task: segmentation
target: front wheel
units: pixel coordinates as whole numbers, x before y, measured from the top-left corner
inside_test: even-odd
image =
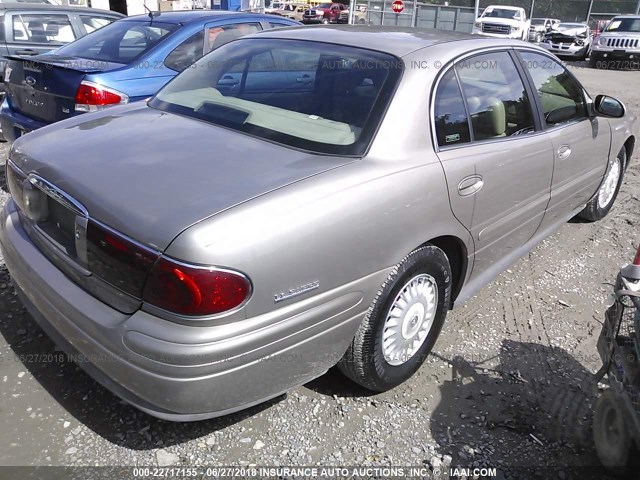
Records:
[[[588,221],[596,221],[605,217],[612,207],[614,203],[622,183],[626,161],[626,148],[623,146],[607,172],[603,181],[596,195],[592,198],[577,216]]]
[[[329,19],[327,18],[323,18],[321,22],[322,24],[326,24],[325,25],[330,23]]]
[[[381,288],[364,318],[348,350],[338,364],[339,369],[355,382],[373,391],[386,391],[400,384],[412,376],[424,361],[436,342],[444,322],[450,303],[452,278],[450,264],[444,252],[435,246],[428,245],[411,252],[395,267]]]

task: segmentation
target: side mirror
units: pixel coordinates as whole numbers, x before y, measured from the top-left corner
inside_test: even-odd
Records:
[[[594,108],[596,113],[605,117],[617,118],[621,118],[625,115],[626,111],[624,104],[620,101],[615,98],[605,95],[598,95],[595,99],[594,104]]]

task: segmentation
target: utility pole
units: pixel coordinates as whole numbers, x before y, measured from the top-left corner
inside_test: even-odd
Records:
[[[590,18],[594,1],[595,0],[590,0],[588,11],[586,19],[587,24],[588,23]]]
[[[531,6],[530,10],[529,19],[532,19],[533,17],[534,12],[535,0],[532,0]]]
[[[640,14],[640,0],[638,0],[638,2],[635,13],[636,15]]]
[[[475,0],[475,17],[474,22],[479,16],[479,8],[480,0]],[[639,1],[640,3],[640,0]]]

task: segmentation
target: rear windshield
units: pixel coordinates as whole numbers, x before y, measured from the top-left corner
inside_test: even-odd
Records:
[[[254,38],[235,41],[216,49],[180,74],[154,97],[149,103],[151,107],[201,120],[289,146],[321,153],[359,156],[364,154],[390,99],[403,67],[402,60],[389,55],[353,47],[291,40]]]
[[[55,55],[81,58],[126,64],[136,59],[150,50],[167,36],[178,29],[179,25],[156,22],[147,22],[117,21],[71,43],[56,50]]]
[[[535,19],[531,20],[531,25],[544,25],[545,21],[544,19]]]
[[[606,30],[608,32],[633,32],[637,33],[640,32],[640,18],[614,18],[609,24]]]

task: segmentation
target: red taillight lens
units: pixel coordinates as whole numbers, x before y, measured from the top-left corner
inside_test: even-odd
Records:
[[[191,316],[201,316],[219,314],[233,309],[244,303],[251,294],[251,285],[248,279],[243,275],[229,271],[212,268],[189,266],[173,261],[165,257],[161,257],[153,268],[147,280],[143,294],[143,301],[152,305],[177,314]]]
[[[128,96],[115,90],[92,82],[82,81],[75,95],[75,107],[76,111],[84,111],[86,112],[98,110],[107,106],[120,104],[128,102]]]
[[[633,261],[633,265],[638,266],[640,266],[640,246],[639,246],[636,253],[635,257]]]

